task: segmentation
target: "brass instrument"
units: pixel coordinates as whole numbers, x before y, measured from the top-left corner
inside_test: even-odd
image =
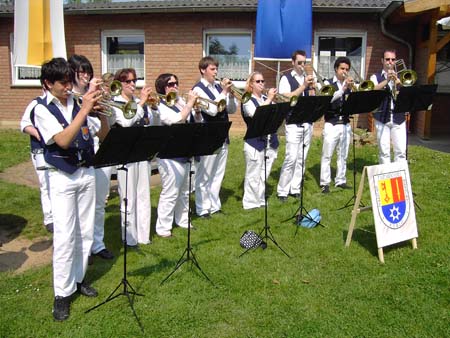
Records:
[[[296,105],[298,101],[298,97],[294,95],[290,97],[279,93],[276,93],[275,95],[274,102],[277,103],[282,103],[289,102],[291,107],[295,106]],[[264,91],[263,89],[263,95],[264,93],[267,97],[269,89],[265,89]]]
[[[103,92],[104,92],[103,97],[107,99],[111,99],[111,97],[118,96],[121,94],[122,88],[121,82],[117,80],[114,80],[114,75],[110,73],[106,73],[102,75],[102,81],[103,81],[100,86]]]
[[[403,59],[399,59],[395,61],[394,65],[394,69],[398,75],[400,81],[402,85],[403,86],[408,87],[406,86],[411,86],[415,84],[417,80],[417,74],[414,70],[410,69],[407,69],[407,68]]]
[[[170,92],[166,95],[160,94],[155,92],[151,92],[148,97],[146,103],[151,106],[158,106],[162,99],[166,102],[167,106],[171,107],[175,105],[178,97],[176,92]]]
[[[335,91],[335,90],[334,86],[330,85],[325,85],[323,80],[322,79],[322,78],[311,64],[308,65],[312,68],[314,74],[319,82],[321,86],[321,87],[319,90],[315,84],[314,88],[316,93],[316,96],[318,92],[318,96],[333,96]]]
[[[75,98],[76,103],[80,106],[82,105],[82,100],[83,94],[81,94],[71,91],[67,91],[68,94],[71,95]],[[106,110],[102,111],[104,110],[95,111],[95,113],[109,117],[112,117],[113,114],[111,110],[107,109]]]
[[[231,85],[230,90],[233,95],[243,104],[247,103],[250,99],[252,95],[251,93],[244,90],[245,89],[240,89],[234,86],[231,81],[228,82],[232,84]],[[224,78],[223,80],[222,78],[221,83],[224,86],[228,84],[229,83],[223,83]]]
[[[352,71],[353,70],[357,77],[358,78],[359,86],[357,90],[358,91],[369,91],[374,90],[375,86],[373,82],[370,80],[362,80],[362,79],[358,72],[351,66]]]
[[[354,81],[353,80],[346,71],[345,73],[344,71],[343,76],[345,81],[346,80],[350,78],[352,80],[348,82],[348,88],[349,88],[351,92],[355,92],[359,90],[358,89],[355,85]]]
[[[210,105],[214,105],[217,106],[217,111],[220,112],[224,111],[226,108],[226,100],[222,99],[217,102],[213,100],[201,97],[197,97],[194,104],[194,109],[201,109],[205,110],[209,109]],[[182,97],[187,103],[188,99],[188,94],[187,93],[182,95]]]

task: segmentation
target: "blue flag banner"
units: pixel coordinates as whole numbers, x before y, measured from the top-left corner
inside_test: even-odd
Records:
[[[293,51],[300,49],[306,51],[308,57],[311,57],[312,31],[312,0],[259,0],[257,10],[256,34],[255,43],[255,53],[254,58],[261,60],[290,60]]]

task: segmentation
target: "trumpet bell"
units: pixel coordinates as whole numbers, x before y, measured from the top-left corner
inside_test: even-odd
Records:
[[[127,119],[131,119],[136,115],[137,111],[137,103],[134,101],[130,100],[122,108],[124,116]]]
[[[359,86],[358,91],[369,91],[374,90],[375,86],[373,82],[369,80],[364,80],[366,81],[361,82]]]
[[[319,96],[333,96],[335,91],[335,88],[331,85],[324,85],[326,86],[322,86],[319,92]]]
[[[417,80],[417,73],[413,70],[408,69],[400,73],[400,77],[399,78],[403,86],[408,87],[406,86],[411,86],[415,84]]]
[[[118,96],[120,95],[122,90],[122,86],[119,80],[113,80],[109,85],[109,89],[111,97],[112,96]]]

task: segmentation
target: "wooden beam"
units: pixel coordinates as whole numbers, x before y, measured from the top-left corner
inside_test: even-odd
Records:
[[[405,13],[414,13],[421,12],[432,9],[446,6],[450,5],[448,0],[426,0],[428,1],[420,0],[410,0],[404,2]]]
[[[436,45],[436,51],[439,52],[450,40],[450,32],[448,32],[445,36],[438,41]]]

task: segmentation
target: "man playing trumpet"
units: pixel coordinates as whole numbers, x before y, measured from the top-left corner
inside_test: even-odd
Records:
[[[229,139],[227,138],[219,152],[215,154],[200,157],[200,161],[196,167],[195,191],[196,209],[197,216],[209,218],[211,214],[221,212],[221,203],[219,194],[225,171],[228,152]],[[207,109],[203,108],[202,111],[203,118],[206,123],[217,121],[228,121],[228,114],[235,113],[237,103],[230,90],[232,85],[231,81],[227,79],[223,79],[220,85],[215,83],[219,65],[217,60],[210,56],[206,56],[199,61],[199,68],[202,78],[193,88],[194,93],[203,98],[213,100],[218,103],[221,100],[226,100],[226,109],[219,113],[217,105],[210,104]]]
[[[287,197],[289,194],[297,198],[300,198],[300,186],[304,175],[306,159],[309,149],[313,131],[313,124],[306,122],[302,124],[285,124],[286,146],[286,151],[277,188],[278,199],[283,202],[287,201]],[[292,60],[293,70],[282,76],[279,85],[279,93],[287,97],[298,96],[309,96],[308,90],[313,84],[314,79],[312,75],[307,75],[304,71],[304,66],[306,62],[306,52],[302,50],[296,50],[292,55]]]

